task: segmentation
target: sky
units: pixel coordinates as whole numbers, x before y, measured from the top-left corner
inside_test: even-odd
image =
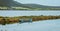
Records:
[[[15,1],[25,4],[33,3],[34,4],[38,4],[50,6],[60,6],[60,0],[15,0]]]

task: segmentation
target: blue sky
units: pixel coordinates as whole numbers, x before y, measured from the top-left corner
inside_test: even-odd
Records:
[[[60,0],[15,0],[15,1],[25,4],[30,3],[39,4],[43,5],[54,6],[60,6]]]

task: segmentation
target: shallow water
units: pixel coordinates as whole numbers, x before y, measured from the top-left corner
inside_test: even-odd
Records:
[[[16,11],[0,11],[0,16],[34,16],[37,15],[35,16],[44,15],[60,15],[60,11],[20,11],[14,10]]]
[[[0,31],[3,30],[1,31],[6,31],[4,30],[9,31],[60,31],[60,19],[56,19],[58,20],[49,20],[39,21],[31,23],[26,23],[18,24],[20,23],[10,24],[4,25],[0,25]],[[13,16],[11,17],[16,16],[31,16],[31,15],[35,16],[36,14],[36,16],[43,15],[55,15],[53,16],[58,15],[60,15],[60,11],[15,11],[17,10],[13,11],[12,10],[10,11],[0,11],[0,16]]]
[[[13,31],[60,31],[60,19],[55,19],[57,20],[49,20],[39,21],[31,23],[23,23],[21,24],[17,23],[13,24],[9,24],[2,26],[4,25],[0,25],[0,30],[3,29],[1,30]]]

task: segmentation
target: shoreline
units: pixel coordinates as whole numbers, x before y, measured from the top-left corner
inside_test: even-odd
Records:
[[[40,15],[42,16],[23,16],[11,17],[6,17],[0,16],[0,24],[4,25],[7,24],[19,23],[19,20],[21,24],[21,20],[20,19],[26,20],[24,21],[25,22],[30,22],[28,21],[27,20],[29,20],[31,17],[32,21],[32,22],[39,21],[48,20],[59,19],[60,19],[60,16],[46,16]]]

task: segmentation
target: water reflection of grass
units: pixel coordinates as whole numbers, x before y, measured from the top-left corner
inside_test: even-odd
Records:
[[[33,23],[35,21],[41,21],[39,20],[43,21],[42,20],[54,19],[60,19],[60,16],[46,16],[40,15],[42,16],[23,16],[11,17],[6,17],[0,16],[0,24],[4,24],[2,25],[9,24],[18,23],[20,19],[23,19],[26,18],[24,19],[28,18],[32,18]]]

